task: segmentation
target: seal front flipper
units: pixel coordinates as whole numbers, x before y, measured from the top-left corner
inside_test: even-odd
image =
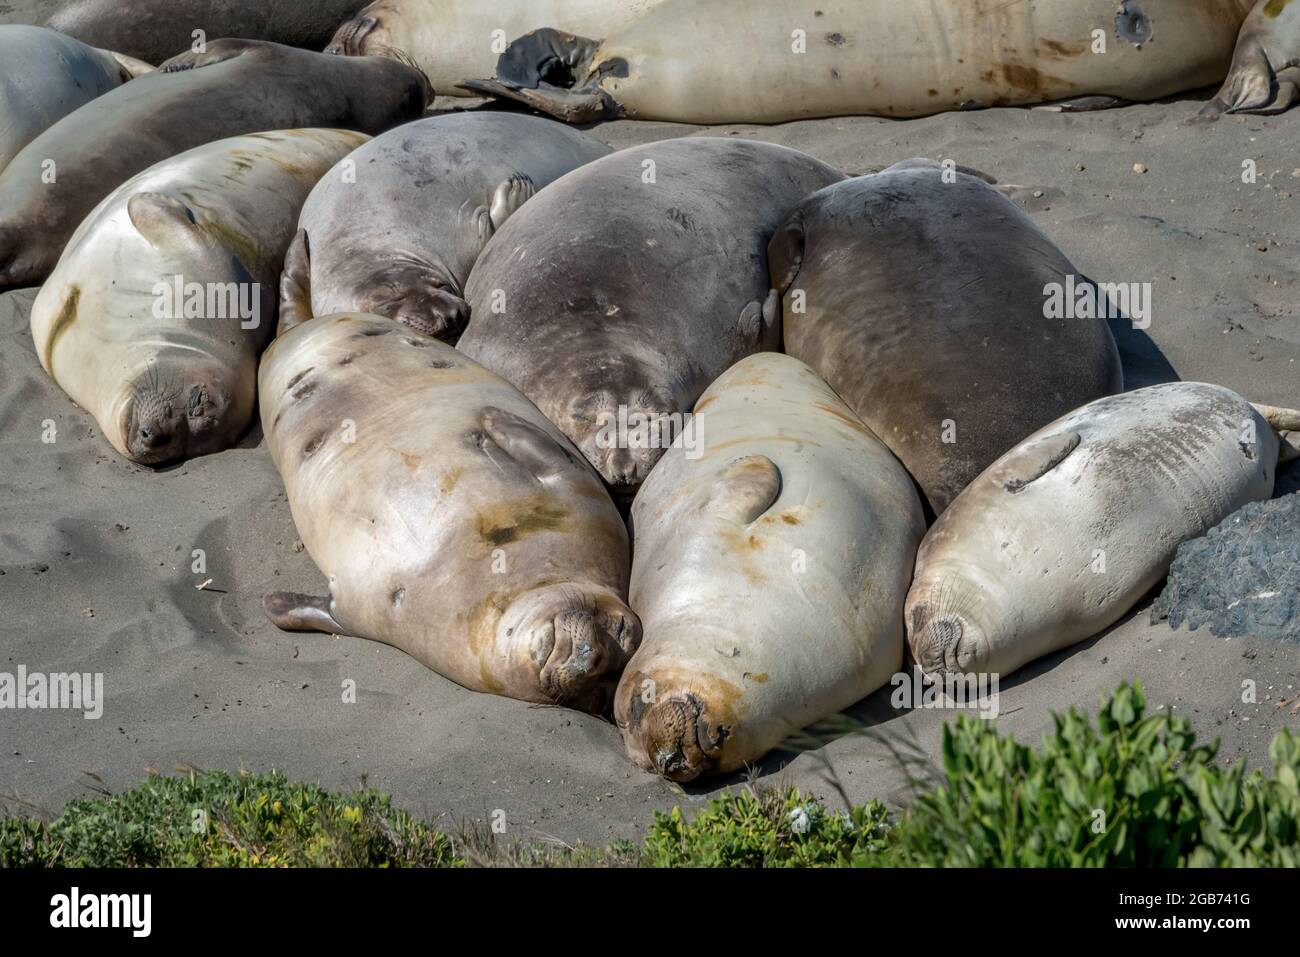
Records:
[[[264,597],[263,604],[266,615],[277,628],[287,631],[317,632],[338,635],[347,633],[330,612],[330,602],[328,598],[287,592],[273,592]]]
[[[523,173],[514,173],[497,187],[493,195],[489,214],[492,231],[499,230],[510,216],[515,212],[537,192],[536,186],[528,175]]]
[[[566,448],[537,426],[512,413],[490,405],[483,411],[481,421],[482,432],[481,443],[484,452],[500,469],[520,465],[543,484],[581,465],[578,461]]]
[[[1062,463],[1079,445],[1081,438],[1077,432],[1070,431],[1042,437],[1027,443],[1004,458],[990,476],[994,482],[1013,494],[1018,493]]]
[[[512,99],[567,122],[576,123],[619,117],[622,111],[599,85],[604,76],[611,71],[626,76],[626,65],[621,62],[604,64],[593,73],[590,66],[600,45],[599,41],[544,27],[512,41],[498,59],[495,78],[463,81],[459,86],[476,94]]]
[[[313,317],[310,295],[310,250],[306,229],[299,229],[286,253],[280,284],[279,320],[276,332],[277,336]]]
[[[776,351],[780,342],[780,295],[776,289],[771,289],[764,302],[750,301],[742,311],[737,320],[741,341],[752,344],[757,351]]]
[[[183,202],[172,195],[155,192],[142,192],[131,196],[127,203],[128,217],[139,234],[157,251],[175,244],[194,249],[206,245],[205,234],[198,227],[197,218],[193,210]]]
[[[263,41],[229,38],[223,38],[208,42],[202,51],[190,50],[172,57],[161,64],[158,70],[163,73],[176,73],[213,65],[223,62],[267,46]]]
[[[772,507],[780,495],[782,484],[780,469],[765,455],[752,455],[734,459],[718,474],[703,505],[703,510],[726,521],[747,525],[755,521]]]

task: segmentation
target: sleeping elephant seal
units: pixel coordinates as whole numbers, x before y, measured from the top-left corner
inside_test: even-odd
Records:
[[[55,31],[33,26],[0,25],[0,171],[25,146],[60,119],[99,96],[152,69],[147,66],[87,45]]]
[[[205,54],[182,54],[161,69],[108,92],[65,117],[26,146],[0,175],[0,285],[38,285],[53,267],[67,239],[96,204],[133,175],[180,152],[226,137],[266,130],[305,127],[339,127],[374,134],[421,115],[430,91],[418,70],[386,57],[348,58],[298,50],[276,44],[239,40],[219,40],[209,43]]]
[[[1045,318],[1045,289],[1054,282],[1065,288],[1077,270],[1022,210],[978,177],[920,159],[828,187],[795,206],[768,246],[773,286],[783,294],[785,350],[809,364],[890,447],[915,478],[936,515],[991,462],[1025,436],[1079,405],[1122,389],[1122,374],[1116,343],[1103,319]]]
[[[407,57],[425,71],[436,89],[449,95],[465,95],[454,86],[467,79],[489,75],[507,41],[547,25],[593,36],[606,36],[619,30],[664,0],[494,0],[490,3],[459,0],[376,0],[340,26],[326,51],[351,55],[394,55]]]
[[[931,0],[923,3],[894,0],[668,0],[616,33],[592,34],[558,21],[513,42],[498,61],[495,79],[463,84],[472,91],[513,98],[572,123],[614,117],[694,123],[777,122],[828,116],[862,114],[902,118],[976,107],[1012,106],[1097,96],[1128,100],[1152,100],[1221,82],[1228,68],[1238,31],[1256,0]],[[1289,0],[1260,0],[1275,6]]]
[[[779,303],[768,282],[765,245],[786,211],[804,196],[843,177],[837,171],[795,150],[760,142],[691,137],[622,150],[562,177],[524,206],[488,244],[472,272],[466,293],[473,315],[458,348],[519,387],[575,443],[621,496],[633,492],[663,452],[663,426],[687,411],[716,377],[747,354],[778,347]]]
[[[702,454],[695,458],[682,444],[666,452],[633,503],[634,554],[630,594],[644,627],[644,639],[618,686],[614,711],[629,754],[638,765],[681,782],[711,771],[726,772],[756,760],[797,730],[849,706],[885,683],[904,660],[902,608],[924,522],[919,498],[908,475],[894,456],[806,365],[790,357],[771,353],[746,357],[710,386],[696,407],[694,426],[703,438]]]
[[[1223,113],[1275,113],[1284,111],[1300,101],[1300,4],[1289,0],[1259,0],[1242,28],[1226,81],[1218,94],[1202,111],[1202,117],[1213,118]]]
[[[396,319],[426,334],[454,342],[470,316],[462,292],[476,258],[495,230],[538,190],[569,171],[612,152],[608,146],[567,127],[536,117],[492,112],[443,115],[405,125],[371,141],[345,160],[359,176],[326,176],[312,192],[303,208],[299,233],[288,256],[282,289],[281,326],[286,327],[314,315],[362,311]]]
[[[193,31],[202,30],[205,39],[232,37],[269,41],[321,51],[341,22],[364,5],[364,0],[150,0],[77,0],[65,4],[48,19],[46,25],[91,44],[116,50],[155,64],[191,48],[196,41]]]
[[[625,603],[630,551],[624,523],[600,480],[552,424],[513,387],[446,345],[375,316],[345,315],[304,322],[276,339],[262,361],[259,377],[262,421],[269,451],[284,481],[293,517],[308,552],[329,580],[329,598],[276,593],[265,600],[268,615],[281,628],[353,635],[392,644],[465,688],[606,714],[618,676],[640,640],[640,622]]]
[[[228,448],[245,431],[254,414],[257,357],[274,329],[275,283],[302,204],[317,179],[368,137],[349,131],[305,129],[246,135],[207,144],[165,161],[129,180],[102,202],[74,234],[60,262],[37,296],[31,314],[32,334],[42,366],[75,401],[94,416],[115,450],[137,463],[153,465]]]
[[[1201,536],[1245,504],[1271,496],[1280,443],[1268,418],[1282,424],[1282,410],[1258,410],[1232,391],[1212,385],[1179,381],[1096,400],[1030,435],[986,470],[934,524],[921,545],[906,608],[908,638],[914,659],[926,673],[1009,673],[1035,659],[1095,635],[1121,619],[1166,573],[1179,543]],[[1291,424],[1300,424],[1300,414],[1290,413]]]

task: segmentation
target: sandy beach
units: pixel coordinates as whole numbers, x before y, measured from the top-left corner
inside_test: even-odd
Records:
[[[320,591],[320,576],[298,541],[280,481],[255,429],[235,449],[153,473],[124,461],[39,367],[27,323],[33,289],[0,296],[0,635],[0,670],[103,672],[103,717],[60,711],[0,711],[0,794],[11,811],[54,813],[69,799],[132,786],[148,773],[185,767],[273,769],[336,789],[369,784],[392,793],[402,806],[448,825],[505,810],[513,837],[595,842],[635,835],[658,808],[702,800],[738,777],[679,789],[637,770],[625,757],[615,727],[587,715],[467,692],[393,649],[356,639],[279,633],[262,616],[261,597],[269,590]],[[795,147],[855,175],[914,156],[948,159],[991,173],[1087,276],[1102,282],[1151,282],[1155,297],[1149,329],[1116,325],[1128,388],[1177,379],[1218,382],[1258,402],[1300,408],[1300,116],[1229,118],[1211,125],[1188,125],[1207,93],[1166,102],[1081,115],[1010,109],[961,113],[903,122],[861,118],[708,128],[622,121],[594,126],[589,132],[616,147],[692,135],[748,137]],[[1150,706],[1188,716],[1202,736],[1222,738],[1221,760],[1266,764],[1268,741],[1279,726],[1300,724],[1279,702],[1300,694],[1300,646],[1252,638],[1226,639],[1147,624],[1147,600],[1119,627],[1009,677],[1001,686],[999,727],[1030,743],[1050,727],[1050,709],[1095,709],[1098,697],[1122,681],[1142,680]],[[850,800],[907,800],[905,782],[879,735],[912,742],[936,760],[947,710],[896,711],[887,687],[849,712],[876,734],[843,736],[805,754],[771,755],[760,770],[769,780],[794,782],[838,804],[832,773]],[[1276,495],[1300,488],[1300,467],[1279,476]],[[1258,686],[1258,704],[1242,704],[1242,682]],[[356,703],[343,702],[342,684],[355,680]],[[196,548],[204,552],[205,570],[192,571]],[[1242,180],[1252,160],[1256,181]]]

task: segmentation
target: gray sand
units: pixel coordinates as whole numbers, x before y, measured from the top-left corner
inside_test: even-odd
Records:
[[[0,608],[4,608],[0,671],[103,671],[107,701],[100,721],[61,711],[0,711],[0,792],[48,813],[70,798],[131,786],[148,771],[186,766],[269,769],[343,789],[365,782],[392,792],[403,806],[450,824],[505,809],[514,836],[597,842],[642,831],[653,809],[704,799],[704,787],[681,792],[635,769],[624,757],[615,728],[588,716],[466,692],[392,649],[355,639],[282,635],[264,621],[259,602],[268,589],[320,590],[321,578],[297,540],[281,486],[255,431],[240,448],[155,474],[127,465],[100,439],[96,425],[50,382],[36,362],[25,318],[31,292],[0,297]],[[1021,187],[1014,196],[1084,272],[1101,281],[1154,282],[1156,309],[1149,333],[1120,336],[1130,387],[1182,377],[1221,383],[1265,403],[1300,408],[1300,326],[1296,314],[1300,253],[1300,114],[1191,127],[1182,124],[1201,104],[1190,99],[1080,116],[1002,109],[901,122],[857,118],[804,122],[770,128],[722,127],[704,133],[754,137],[797,147],[855,174],[916,155],[954,159]],[[1049,709],[1095,708],[1099,695],[1123,680],[1142,679],[1151,705],[1189,716],[1203,736],[1223,738],[1222,757],[1263,765],[1274,730],[1300,721],[1278,702],[1300,695],[1300,648],[1253,638],[1224,639],[1147,624],[1145,607],[1107,634],[1033,666],[1003,683],[1000,727],[1029,743],[1050,728]],[[828,761],[852,800],[905,798],[900,777],[881,744],[852,736],[785,763],[770,758],[764,772],[834,797],[822,773]],[[893,712],[886,688],[853,711],[881,732],[915,740],[935,757],[946,711]],[[693,127],[616,122],[592,131],[616,147],[699,132]],[[206,550],[207,573],[191,572],[191,550]],[[1242,162],[1257,162],[1258,183],[1242,184]],[[1258,704],[1242,704],[1242,682],[1258,686]],[[40,442],[46,418],[58,426],[54,445]],[[356,681],[357,703],[340,700],[345,679]],[[1294,466],[1279,482],[1279,492],[1298,487]]]

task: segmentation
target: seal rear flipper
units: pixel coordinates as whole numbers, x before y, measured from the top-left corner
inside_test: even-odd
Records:
[[[279,304],[279,320],[276,332],[277,336],[298,325],[313,318],[310,294],[310,251],[306,229],[299,229],[287,250],[280,281]]]
[[[622,111],[607,93],[599,89],[589,92],[573,91],[547,86],[536,89],[517,89],[492,80],[467,80],[456,85],[474,94],[515,101],[565,122],[577,124],[622,117]]]
[[[263,602],[265,613],[277,628],[287,631],[316,632],[338,635],[346,634],[344,628],[335,620],[330,611],[328,598],[287,592],[274,592],[265,596]]]
[[[378,20],[372,16],[359,13],[338,26],[333,37],[323,52],[330,54],[356,56],[365,55],[364,39],[378,24]]]
[[[755,521],[770,509],[780,496],[782,481],[779,468],[764,455],[750,455],[733,460],[717,475],[703,506],[704,510],[726,521],[747,525]]]
[[[1300,63],[1300,49],[1283,62],[1274,63],[1261,43],[1256,39],[1243,37],[1236,52],[1226,80],[1219,92],[1198,114],[1198,120],[1212,120],[1224,113],[1251,113],[1268,114],[1284,112],[1300,101],[1300,70],[1295,69]]]
[[[482,413],[482,449],[493,463],[503,468],[510,464],[521,466],[542,482],[546,482],[572,469],[587,464],[570,454],[568,450],[542,429],[515,414],[490,405]]]

